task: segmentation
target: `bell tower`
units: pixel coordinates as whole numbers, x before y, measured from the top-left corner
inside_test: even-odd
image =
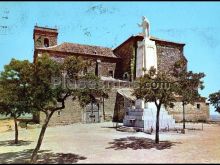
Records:
[[[34,29],[33,34],[34,46],[35,50],[37,48],[43,48],[57,45],[58,30],[55,28],[51,28],[35,26]]]

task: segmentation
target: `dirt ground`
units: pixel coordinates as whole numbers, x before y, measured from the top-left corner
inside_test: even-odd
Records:
[[[160,139],[161,141],[159,145],[155,145],[153,140],[155,136],[141,132],[134,133],[130,132],[124,132],[116,131],[111,122],[105,122],[107,123],[89,124],[75,124],[64,126],[49,127],[46,132],[39,156],[38,163],[220,163],[220,125],[216,124],[204,124],[202,129],[202,124],[189,124],[185,125],[190,129],[184,134],[178,133],[173,131],[160,133]],[[11,141],[14,137],[14,132],[12,131],[1,132],[0,139],[0,163],[16,163],[27,162],[30,157],[32,149],[35,147],[40,130],[39,128],[31,129],[20,129],[19,134],[19,139],[23,140],[17,145],[12,144]],[[181,127],[181,125],[177,123],[177,127]]]

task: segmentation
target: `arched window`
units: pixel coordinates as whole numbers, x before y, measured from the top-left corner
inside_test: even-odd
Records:
[[[44,40],[44,45],[45,47],[49,47],[49,40],[50,39],[46,38]]]

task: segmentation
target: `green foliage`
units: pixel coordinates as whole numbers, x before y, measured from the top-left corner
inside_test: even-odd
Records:
[[[43,56],[38,58],[34,64],[34,70],[32,84],[32,94],[33,98],[32,102],[36,110],[44,112],[46,116],[39,136],[37,144],[32,154],[31,159],[31,163],[35,163],[37,158],[37,153],[39,150],[42,143],[45,132],[49,122],[54,112],[65,108],[65,102],[67,98],[71,96],[75,97],[77,93],[77,89],[70,89],[63,86],[66,85],[63,80],[66,80],[65,75],[71,79],[77,79],[79,74],[83,69],[84,65],[82,65],[82,60],[78,58],[72,57],[67,57],[63,63],[59,63],[51,59],[47,54],[43,54]],[[54,86],[52,79],[57,78],[55,77],[61,78],[62,82]]]
[[[139,87],[135,89],[133,95],[134,95],[139,99],[145,99],[146,102],[154,102],[157,107],[159,107],[163,104],[165,106],[171,106],[173,101],[175,101],[174,93],[176,90],[176,84],[171,82],[175,81],[174,80],[172,76],[170,74],[161,72],[156,73],[156,70],[153,68],[151,68],[148,73],[138,79]]]
[[[101,83],[100,78],[91,73],[86,74],[82,75],[84,68],[90,65],[88,61],[83,61],[83,59],[79,57],[70,56],[65,59],[63,63],[59,63],[54,60],[50,59],[48,55],[46,53],[41,57],[39,57],[34,65],[35,70],[34,71],[33,81],[32,86],[33,100],[35,107],[39,110],[44,112],[48,110],[51,111],[62,109],[65,107],[64,103],[67,97],[71,96],[74,99],[78,98],[82,107],[83,107],[89,103],[98,101],[95,99],[98,97],[103,97],[107,98],[108,96],[106,91]],[[54,87],[51,83],[51,81],[54,77],[67,78],[72,82],[77,81],[75,82],[84,81],[83,87],[77,88],[66,88],[66,84],[61,83]],[[62,106],[59,106],[61,102]],[[64,75],[65,72],[65,77]]]
[[[214,106],[215,110],[215,111],[220,113],[220,90],[217,92],[211,93],[209,96],[210,105],[211,104]]]
[[[91,103],[97,103],[97,98],[102,98],[100,97],[108,98],[108,94],[109,90],[105,88],[103,84],[100,80],[100,78],[96,76],[96,75],[92,73],[88,73],[83,77],[81,77],[81,81],[82,79],[84,83],[83,87],[78,90],[78,92],[77,96],[79,100],[81,106],[84,107],[88,104]]]
[[[70,56],[66,58],[65,57],[64,63],[62,67],[67,73],[68,77],[73,80],[74,79],[78,79],[79,77],[79,73],[83,71],[84,68],[90,65],[90,61],[85,62],[81,57]]]
[[[27,126],[26,122],[19,122],[19,124],[18,125],[22,128],[26,128]]]
[[[187,63],[186,59],[182,58],[181,59],[175,62],[174,67],[175,68],[180,68],[178,69],[182,68],[180,69],[184,70],[186,69],[186,65]]]
[[[180,96],[183,103],[183,104],[187,104],[191,103],[192,104],[201,97],[199,93],[199,89],[204,89],[204,83],[201,79],[205,77],[205,74],[203,73],[193,73],[192,71],[180,70],[179,72],[175,72],[174,72],[174,76],[177,80],[177,90],[178,91],[174,92]],[[178,65],[176,65],[174,69],[175,69],[175,71],[179,68]],[[178,63],[177,61],[177,64],[182,63],[181,62],[181,61]]]
[[[135,71],[135,66],[136,68],[135,63],[135,49],[136,48],[132,47],[133,52],[132,50],[132,56],[130,65],[131,71],[131,80],[133,80],[133,78],[134,74],[137,74],[133,72]]]
[[[145,102],[154,102],[157,109],[156,120],[156,126],[155,143],[159,143],[159,126],[160,110],[162,105],[166,106],[165,107],[169,106],[173,106],[173,102],[175,101],[175,91],[177,91],[177,87],[175,83],[173,83],[175,79],[174,78],[173,76],[168,73],[164,72],[156,72],[156,68],[151,67],[151,68],[148,73],[138,79],[139,86],[138,87],[134,89],[134,91],[133,95],[134,95],[139,99],[144,99]]]
[[[104,98],[108,98],[108,90],[104,88],[103,84],[101,82],[99,77],[92,73],[87,73],[83,75],[80,73],[85,69],[83,68],[88,67],[91,65],[91,61],[83,61],[83,58],[71,56],[65,59],[62,69],[66,71],[68,78],[72,81],[77,80],[75,81],[80,82],[84,84],[81,84],[80,88],[74,89],[71,90],[71,94],[73,97],[73,99],[78,98],[80,105],[83,107],[90,103],[94,103],[98,101],[97,98],[104,97]]]
[[[92,102],[96,102],[96,97],[102,97],[107,98],[108,96],[107,92],[103,90],[98,77],[94,75],[90,74],[84,75],[81,74],[85,67],[89,66],[89,62],[84,62],[81,58],[73,57],[67,57],[63,63],[55,62],[57,61],[51,59],[48,54],[43,54],[42,57],[38,57],[34,64],[28,62],[27,60],[23,61],[12,59],[10,64],[6,65],[3,71],[0,76],[0,113],[14,117],[16,126],[17,122],[16,118],[25,113],[30,112],[37,113],[39,110],[45,113],[46,117],[41,130],[38,140],[37,145],[32,154],[31,162],[35,161],[37,153],[40,148],[47,126],[54,112],[65,108],[65,100],[72,95],[73,99],[77,97],[79,98],[81,106],[85,106],[87,104]],[[79,79],[87,81],[85,88],[70,89],[63,86],[67,84],[61,83],[55,86],[54,85],[52,80],[56,77],[60,77],[63,81],[65,79],[65,75],[73,81],[75,80],[78,81]],[[96,84],[91,88],[91,82]],[[19,124],[24,128],[25,124]],[[16,137],[17,137],[18,133],[17,134],[18,129],[16,129]],[[17,142],[17,138],[14,140]]]
[[[33,68],[33,66],[30,62],[26,60],[22,61],[12,59],[10,63],[9,64],[4,66],[4,70],[0,75],[0,113],[5,115],[9,115],[16,118],[23,114],[32,112],[30,107],[31,105],[30,99],[31,101],[30,88],[31,72]]]
[[[52,79],[55,77],[61,77],[62,75],[61,64],[49,58],[48,54],[43,54],[43,56],[38,58],[35,63],[34,66],[33,76],[32,83],[32,90],[31,88],[33,98],[32,101],[34,106],[36,110],[41,110],[56,106],[57,104],[57,100],[64,91],[63,90],[61,85],[54,87],[52,83]]]

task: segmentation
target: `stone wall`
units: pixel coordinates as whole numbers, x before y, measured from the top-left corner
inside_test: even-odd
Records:
[[[63,125],[75,123],[78,123],[82,121],[83,109],[84,108],[81,108],[78,101],[77,100],[73,101],[72,100],[71,98],[68,98],[65,103],[65,109],[58,111],[55,112],[51,118],[49,124],[49,126],[58,125]],[[40,114],[40,124],[42,124],[44,119],[45,119],[45,115],[42,111]]]
[[[168,71],[174,66],[175,62],[181,59],[185,59],[185,57],[183,55],[183,47],[176,45],[163,45],[156,43],[157,50],[158,64],[158,70],[161,71]]]
[[[71,98],[68,98],[66,102],[65,103],[65,109],[64,109],[60,111],[56,111],[53,115],[51,119],[50,118],[49,126],[59,125],[63,125],[77,123],[85,123],[84,118],[85,120],[85,109],[81,107],[80,106],[78,100],[72,101]],[[116,89],[112,89],[111,93],[110,91],[109,94],[109,98],[104,100],[104,107],[106,119],[106,121],[112,121],[116,99]],[[99,108],[100,121],[103,122],[103,105],[101,102]],[[45,118],[45,115],[42,111],[40,114],[40,124],[42,124]]]
[[[83,119],[83,115],[85,115],[84,109],[80,107],[78,101],[74,101],[74,102],[70,99],[69,98],[66,102],[66,108],[62,110],[59,112],[55,112],[49,124],[50,126],[54,125],[58,125],[76,123],[80,122],[84,123]],[[116,98],[116,91],[113,89],[109,94],[109,98],[105,99],[104,106],[106,116],[106,120],[111,121],[112,121],[114,109]],[[98,64],[99,72],[98,71],[99,76],[109,76],[109,70],[113,70],[113,73],[115,73],[116,63],[114,60],[110,59],[104,59],[100,58],[101,62],[101,63]],[[87,71],[91,73],[91,72],[95,73],[96,64],[95,59],[91,58],[88,58],[93,61],[91,62],[91,66],[87,68]],[[68,55],[63,54],[47,52],[52,57],[60,59]],[[102,123],[103,119],[103,106],[101,102],[100,104],[100,120]],[[41,124],[45,117],[44,113],[40,113],[40,122]],[[46,52],[47,51],[39,51],[35,53],[38,54],[42,54]]]
[[[114,75],[116,66],[116,63],[102,62],[101,62],[99,66],[99,70],[98,68],[99,72],[99,75],[102,76],[107,76],[105,77],[110,76],[109,71],[113,71],[113,75]]]
[[[107,76],[105,77],[109,76],[109,71],[112,70],[113,72],[114,73],[115,73],[116,63],[117,62],[109,61],[105,60],[107,61],[101,61],[98,65],[98,75],[101,76]],[[95,73],[96,63],[93,59],[91,62],[91,67],[90,65],[87,69],[88,72],[93,73],[91,72]],[[90,60],[92,59],[87,59]]]
[[[134,50],[133,41],[129,41],[131,42],[128,42],[121,47],[115,50],[114,51],[114,52],[117,56],[121,58],[120,61],[120,63],[117,63],[116,70],[116,78],[121,78],[119,79],[123,78],[124,73],[127,72],[130,76],[131,74],[131,63],[133,56]]]
[[[203,102],[195,102],[195,104],[193,105],[191,104],[185,105],[185,117],[186,121],[192,122],[205,121],[209,121],[209,106],[207,103]],[[113,120],[115,122],[122,122],[122,121],[124,117],[125,116],[124,99],[122,95],[117,94],[117,99],[115,107],[114,115]],[[177,102],[173,104],[176,105],[172,108],[168,108],[165,110],[167,110],[169,115],[172,115],[176,122],[182,122],[183,118],[183,109],[182,104],[181,102]],[[200,106],[198,109],[197,104],[201,105]],[[129,107],[127,106],[125,106],[125,107]],[[118,105],[119,104],[121,105]]]
[[[34,46],[35,48],[39,48],[44,47],[44,40],[46,37],[49,41],[49,46],[52,46],[57,45],[57,34],[55,33],[37,32],[39,33],[35,33],[34,40]]]
[[[155,41],[156,45],[157,52],[157,56],[158,70],[161,71],[166,71],[170,70],[170,68],[174,66],[175,62],[181,60],[179,59],[184,59],[186,62],[187,64],[187,61],[184,55],[183,50],[184,44],[178,44],[166,42]],[[136,64],[136,61],[134,61],[133,60],[134,64],[132,64],[132,58],[136,57],[135,56],[135,45],[137,45],[137,40],[133,39],[128,41],[118,48],[114,50],[114,52],[117,56],[121,58],[120,61],[121,62],[117,62],[116,71],[116,78],[122,78],[124,73],[127,72],[130,74],[128,75],[132,75],[131,70],[132,72],[131,66]],[[132,71],[135,72],[135,70]]]
[[[96,64],[96,60],[99,59],[102,61],[98,64],[98,75],[101,76],[109,76],[109,71],[112,70],[114,75],[116,74],[116,70],[115,72],[116,66],[116,61],[112,59],[98,58],[97,59],[90,57],[92,58],[84,57],[85,58],[81,57],[86,61],[91,61],[90,64],[91,64],[88,68],[87,66],[87,71],[91,73],[95,73]],[[43,50],[37,50],[35,53],[35,58],[44,54],[44,53],[49,54],[50,57],[54,59],[58,62],[64,61],[64,58],[68,56],[69,55],[64,53],[51,52]],[[74,55],[77,56],[79,55]]]
[[[125,97],[118,93],[116,95],[116,101],[114,110],[113,119],[112,121],[114,122],[118,122],[123,123],[123,120],[126,114],[125,109],[125,107],[129,107],[134,106],[134,103]]]
[[[104,104],[104,108],[106,116],[106,120],[108,121],[112,121],[114,113],[114,109],[116,101],[116,97],[117,89],[112,89],[111,92],[107,93],[109,94],[109,98],[107,99],[105,99]]]
[[[204,102],[195,102],[195,104],[194,105],[190,104],[185,105],[185,117],[186,121],[208,121],[209,119],[209,105]],[[172,108],[167,108],[168,112],[173,115],[173,116],[176,121],[177,122],[181,122],[183,119],[183,107],[181,102],[176,102],[174,107]],[[197,104],[201,105],[200,106],[200,108],[197,107]]]

